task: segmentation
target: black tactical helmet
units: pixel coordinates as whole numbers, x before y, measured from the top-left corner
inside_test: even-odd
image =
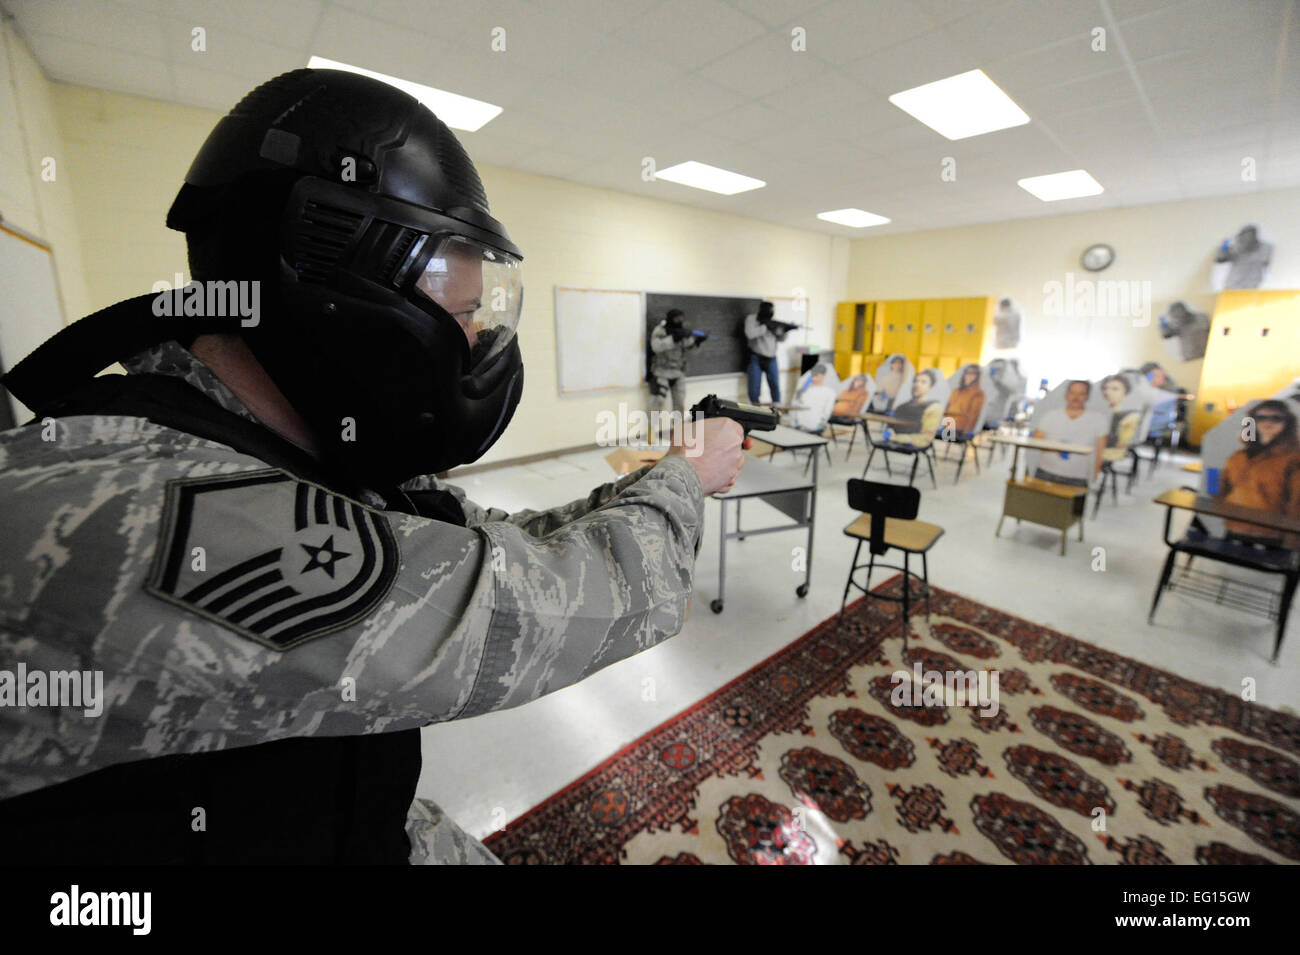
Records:
[[[469,157],[447,126],[413,97],[381,81],[343,71],[300,69],[279,76],[254,89],[214,128],[196,157],[166,220],[169,227],[186,233],[192,274],[199,280],[260,279],[264,313],[257,325],[239,331],[295,409],[313,426],[331,460],[363,479],[389,483],[475,461],[497,440],[510,420],[522,392],[523,366],[515,332],[522,302],[521,254],[489,211],[482,183]]]

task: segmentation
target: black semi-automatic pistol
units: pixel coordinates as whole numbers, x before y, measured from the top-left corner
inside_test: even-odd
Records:
[[[777,413],[768,409],[753,405],[719,398],[713,393],[703,398],[691,408],[690,413],[693,420],[723,417],[731,419],[741,425],[747,437],[751,431],[773,431],[779,422],[779,417]]]

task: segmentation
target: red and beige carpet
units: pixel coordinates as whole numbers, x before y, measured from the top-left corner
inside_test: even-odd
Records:
[[[923,610],[912,617],[907,658],[903,658],[899,608],[881,601],[858,601],[838,628],[834,618],[640,739],[485,841],[508,864],[1256,864],[1300,862],[1300,719],[1192,682],[937,588],[928,625]],[[897,699],[892,674],[920,663],[924,671],[998,671],[999,708],[950,705],[952,698]]]

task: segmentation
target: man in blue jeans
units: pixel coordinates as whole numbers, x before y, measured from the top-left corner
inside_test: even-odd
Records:
[[[751,404],[759,403],[763,374],[767,379],[772,403],[780,403],[779,369],[776,357],[777,342],[785,336],[785,328],[774,320],[772,302],[760,302],[758,313],[745,316],[745,334],[750,351],[750,358],[747,372],[748,396]]]

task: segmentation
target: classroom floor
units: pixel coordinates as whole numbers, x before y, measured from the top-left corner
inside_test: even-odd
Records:
[[[793,531],[728,542],[726,609],[718,616],[708,609],[717,587],[719,503],[707,502],[705,543],[699,556],[692,614],[680,635],[646,652],[608,668],[578,684],[520,708],[424,729],[424,766],[417,794],[434,800],[469,833],[482,838],[563,787],[640,735],[715,690],[838,611],[855,543],[841,531],[857,515],[847,507],[845,481],[860,474],[867,455],[860,440],[847,464],[844,445],[820,466],[812,589],[805,600],[794,596],[803,574],[792,569],[792,549],[806,543],[806,532]],[[939,586],[1205,684],[1240,693],[1245,678],[1254,680],[1259,704],[1300,710],[1300,611],[1293,613],[1279,662],[1270,664],[1275,624],[1173,592],[1163,596],[1154,627],[1145,620],[1166,550],[1161,538],[1165,509],[1151,502],[1161,491],[1195,481],[1179,468],[1189,457],[1163,455],[1155,476],[1142,478],[1115,506],[1107,498],[1095,522],[1088,518],[1083,545],[1072,529],[1066,557],[1059,556],[1059,533],[1007,520],[1000,539],[994,537],[1011,456],[995,450],[993,464],[977,475],[970,460],[954,486],[955,459],[944,463],[941,449],[937,491],[921,463],[916,483],[923,493],[919,517],[946,528],[929,556],[930,581]],[[614,477],[602,450],[466,476],[459,483],[477,503],[509,509],[550,507],[572,500]],[[786,518],[766,505],[746,503],[745,522],[783,523]],[[802,468],[802,460],[784,452],[773,461],[752,457],[745,467]],[[878,452],[870,478],[888,481]],[[895,457],[894,481],[906,482],[905,462]],[[1096,547],[1104,548],[1104,570],[1097,569]],[[1187,518],[1175,517],[1175,533],[1180,533]],[[1281,580],[1263,578],[1275,590]]]

